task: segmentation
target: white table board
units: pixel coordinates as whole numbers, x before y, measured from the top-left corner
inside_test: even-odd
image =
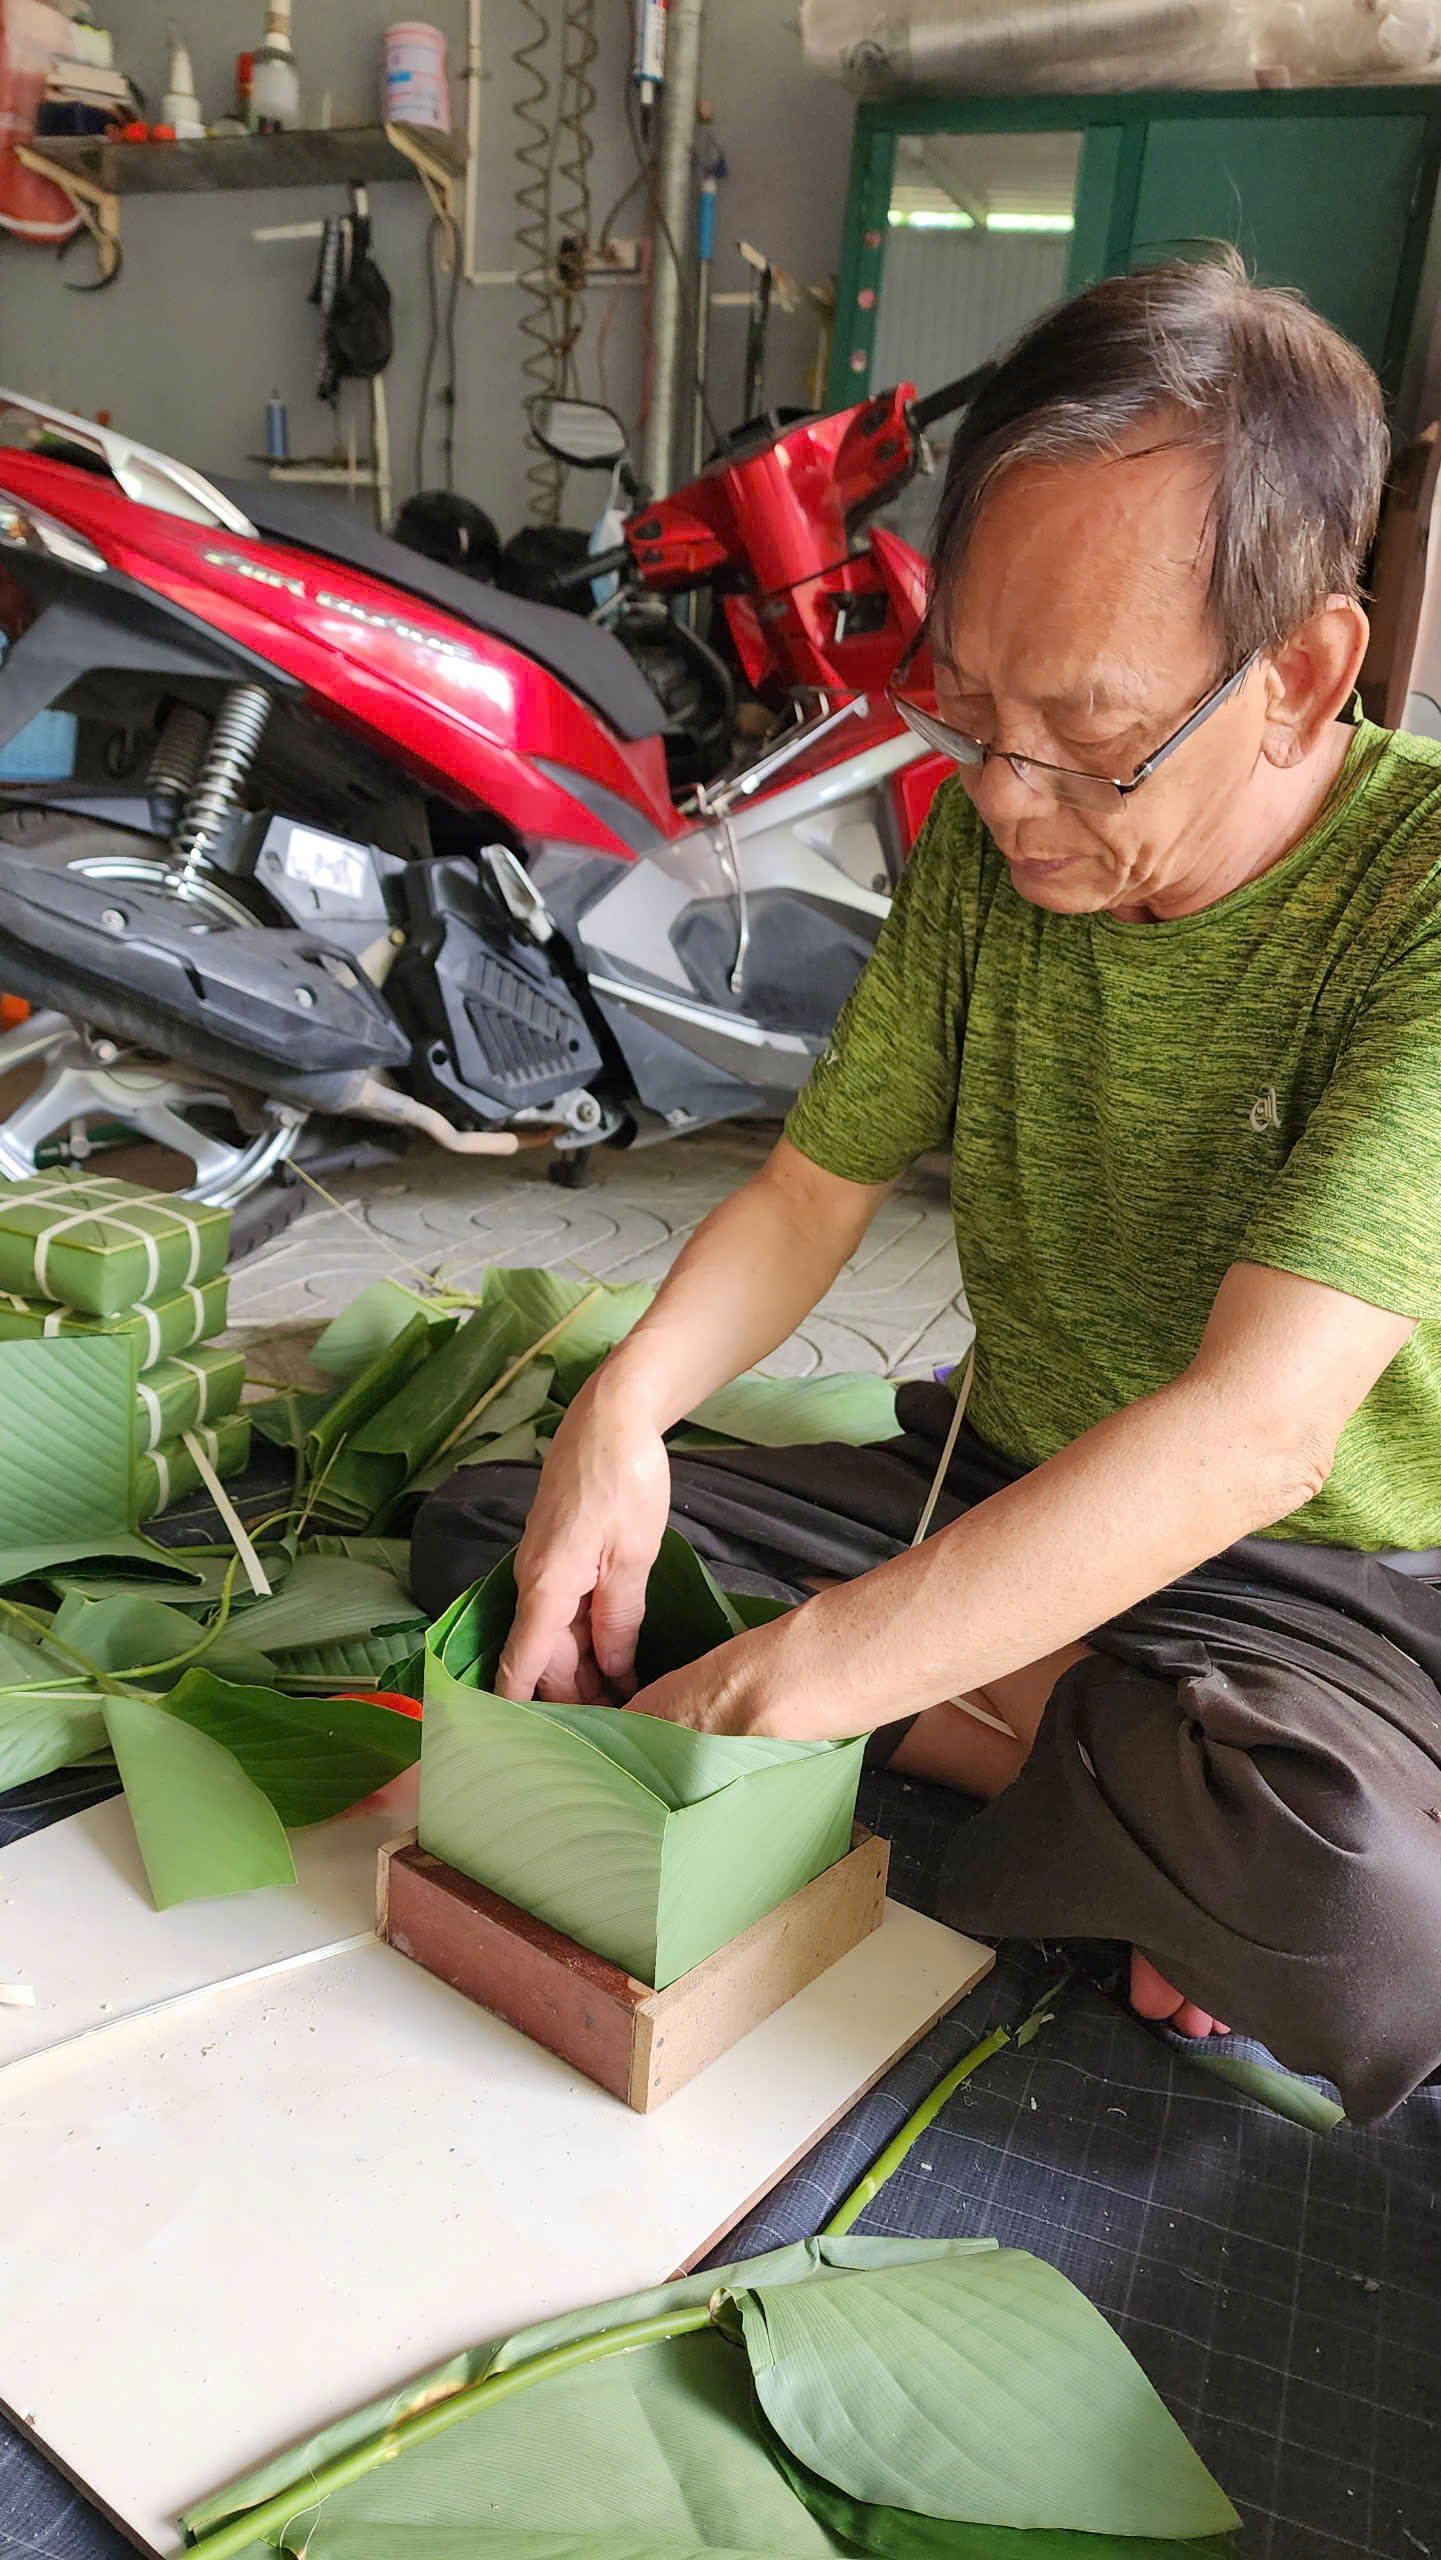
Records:
[[[296,1843],[308,1874],[302,1887],[153,1914],[124,1841],[124,1808],[109,1805],[52,1828],[0,1858],[0,1980],[29,1965],[37,2009],[0,2012],[0,2141],[8,2201],[0,2232],[0,2403],[140,2542],[159,2552],[176,2547],[175,2513],[293,2440],[461,2348],[544,2317],[661,2280],[697,2258],[989,1964],[977,1944],[891,1903],[883,1928],[654,2114],[642,2118],[378,1942],[157,2009],[153,2004],[363,1928],[374,1873],[375,1823],[339,1823]]]

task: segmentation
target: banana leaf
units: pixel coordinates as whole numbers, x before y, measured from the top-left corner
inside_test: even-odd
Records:
[[[311,1351],[312,1364],[343,1384],[360,1375],[420,1316],[433,1325],[454,1323],[451,1312],[392,1279],[383,1279],[368,1286],[325,1328]]]
[[[627,1334],[652,1303],[656,1291],[648,1284],[614,1287],[589,1281],[573,1282],[545,1269],[508,1269],[492,1267],[485,1272],[481,1293],[482,1310],[488,1315],[513,1317],[523,1340],[536,1341],[568,1315],[572,1319],[547,1356],[554,1363],[556,1399],[567,1405],[608,1353]]]
[[[563,1411],[551,1398],[553,1371],[548,1360],[538,1359],[522,1371],[479,1415],[474,1426],[408,1479],[407,1492],[426,1492],[448,1481],[458,1469],[482,1463],[534,1459],[541,1447],[536,1422],[544,1415],[548,1436]]]
[[[0,1794],[91,1756],[108,1748],[102,1700],[91,1686],[59,1676],[55,1688],[0,1689]]]
[[[836,1442],[860,1447],[896,1437],[895,1384],[880,1376],[836,1375],[799,1379],[779,1378],[752,1370],[698,1404],[687,1418],[687,1431],[694,1427],[746,1445],[769,1447]]]
[[[243,1774],[261,1790],[284,1828],[303,1827],[329,1818],[370,1795],[415,1762],[420,1747],[419,1726],[411,1716],[364,1701],[287,1696],[272,1688],[230,1683],[199,1667],[190,1671],[165,1701],[163,1711],[231,1755]]]
[[[155,1548],[157,1571],[107,1572],[100,1567],[60,1566],[41,1577],[61,1598],[74,1594],[88,1600],[128,1599],[140,1592],[186,1612],[210,1610],[221,1597],[229,1564],[233,1562],[233,1548],[226,1557],[188,1550],[183,1553]],[[267,1553],[267,1561],[274,1571],[274,1559]],[[166,1570],[157,1569],[162,1561]]]
[[[203,1649],[207,1667],[233,1678],[268,1678],[271,1665],[231,1620],[210,1642],[194,1618],[137,1588],[126,1594],[91,1602],[78,1594],[67,1596],[53,1621],[53,1635],[89,1660],[100,1672],[142,1679],[159,1690],[179,1680],[186,1665],[183,1658]],[[169,1664],[169,1671],[151,1667]]]
[[[247,1600],[235,1611],[236,1636],[252,1654],[271,1657],[295,1648],[341,1643],[397,1628],[416,1628],[425,1618],[390,1565],[350,1556],[320,1553],[307,1548],[300,1553],[272,1597]]]
[[[269,1657],[266,1681],[287,1693],[335,1698],[356,1689],[381,1688],[418,1696],[420,1689],[410,1690],[399,1672],[409,1667],[416,1654],[416,1627],[410,1624],[366,1637],[356,1637],[313,1647],[296,1647]]]
[[[273,2547],[320,2560],[669,2560],[689,2554],[763,2553],[771,2560],[861,2550],[915,2560],[1187,2560],[1227,2549],[1237,2519],[1114,2332],[1053,2269],[985,2241],[819,2240],[536,2326],[493,2349],[475,2349],[334,2426],[184,2516],[200,2560]],[[808,2466],[793,2436],[844,2474],[920,2481],[955,2515],[869,2501]],[[1135,2537],[1123,2519],[1144,2508],[1159,2530]],[[1055,2507],[1060,2525],[1020,2522]]]
[[[420,1470],[441,1453],[445,1444],[537,1338],[525,1333],[513,1317],[480,1313],[437,1342],[441,1330],[419,1319],[385,1358],[393,1360],[402,1346],[409,1346],[409,1367],[393,1393],[338,1445],[334,1459],[325,1468],[321,1507],[362,1524],[378,1519]],[[335,1405],[312,1436],[312,1465],[323,1459],[319,1434],[331,1432],[341,1406]],[[365,1382],[360,1380],[346,1394],[356,1395]]]
[[[842,2285],[736,2287],[731,2294],[761,2407],[776,2436],[808,2469],[866,2509],[897,2508],[930,2518],[1017,2529],[1183,2540],[1230,2530],[1237,2516],[1099,2313],[1056,2269],[1020,2251],[1003,2251],[855,2275]]]
[[[295,1882],[294,1867],[284,1829],[274,1806],[221,1743],[170,1712],[170,1707],[136,1697],[111,1695],[105,1699],[104,1718],[157,1909],[164,1910],[180,1902]]]
[[[246,1405],[245,1412],[254,1429],[273,1444],[299,1452],[305,1448],[313,1428],[335,1400],[340,1390],[338,1386],[319,1390],[284,1389],[272,1397]]]
[[[1191,2047],[1183,2058],[1212,2075],[1229,2083],[1277,2114],[1313,2133],[1330,2133],[1347,2120],[1342,2106],[1322,2089],[1274,2064],[1268,2064],[1242,2056],[1221,2054]]]
[[[50,1563],[112,1551],[115,1540],[127,1544],[135,1527],[136,1495],[133,1416],[136,1349],[125,1337],[58,1337],[0,1342],[0,1408],[6,1423],[0,1438],[0,1583],[30,1578]]]
[[[383,1567],[408,1588],[410,1542],[407,1538],[360,1535],[336,1535],[320,1533],[307,1535],[304,1542],[306,1554],[343,1556],[351,1560]]]
[[[419,1839],[431,1852],[658,1989],[688,1971],[834,1862],[848,1847],[863,1745],[710,1735],[620,1708],[512,1703],[491,1689],[515,1606],[514,1568],[509,1558],[438,1621],[426,1642]],[[643,1680],[682,1666],[737,1631],[739,1620],[683,1539],[669,1531],[652,1574],[637,1661]]]
[[[444,1456],[434,1460],[412,1478],[407,1490],[416,1494],[429,1492],[448,1482],[457,1470],[492,1463],[532,1463],[540,1458],[543,1446],[534,1424],[526,1422],[494,1438],[479,1433],[469,1441],[463,1441]]]

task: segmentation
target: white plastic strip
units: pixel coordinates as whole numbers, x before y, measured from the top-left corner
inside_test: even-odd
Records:
[[[155,1391],[142,1376],[137,1382],[137,1394],[149,1417],[150,1434],[148,1446],[152,1450],[166,1436],[160,1399]]]
[[[955,1399],[955,1406],[945,1442],[911,1545],[917,1547],[927,1534],[946,1479],[968,1403],[974,1376],[975,1348],[973,1343]],[[1002,1719],[992,1714],[965,1696],[955,1696],[946,1702],[967,1715],[973,1720],[1014,1740],[1014,1730]]]
[[[272,1586],[240,1518],[229,1498],[212,1462],[217,1445],[215,1432],[186,1431],[182,1436],[184,1445],[191,1456],[239,1555],[252,1590],[259,1597],[271,1596]],[[212,1450],[207,1454],[204,1443],[208,1438]]]
[[[95,2021],[48,2046],[36,2047],[0,2065],[0,2077],[6,2077],[86,2042],[140,2020],[148,2020],[213,1998],[217,1993],[292,1972],[381,1943],[370,1930],[301,1951],[133,2009]],[[26,2005],[33,2005],[33,1991]],[[0,1985],[0,2000],[6,1987]],[[11,1986],[20,1991],[29,1986]]]

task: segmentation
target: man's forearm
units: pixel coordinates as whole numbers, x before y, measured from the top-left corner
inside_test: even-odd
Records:
[[[611,1356],[595,1383],[594,1396],[669,1430],[699,1402],[783,1343],[826,1292],[860,1239],[885,1193],[824,1176],[783,1144],[764,1169],[707,1216],[678,1258],[647,1314]]]
[[[833,1588],[734,1649],[736,1673],[774,1703],[759,1718],[768,1731],[840,1735],[909,1715],[1016,1671],[1079,1638],[1258,1527],[1280,1518],[1315,1489],[1293,1457],[1242,1429],[1212,1384],[1188,1377],[1103,1422],[1042,1466],[913,1550],[856,1581]],[[742,1704],[737,1723],[755,1722]]]

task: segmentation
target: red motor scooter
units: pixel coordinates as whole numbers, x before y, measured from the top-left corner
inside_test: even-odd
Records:
[[[922,628],[925,564],[899,537],[864,522],[921,464],[925,422],[969,397],[975,378],[917,404],[908,385],[842,413],[744,437],[680,492],[635,511],[616,552],[585,563],[588,581],[618,572],[657,595],[710,584],[747,681],[783,725],[755,756],[678,806],[667,785],[663,711],[630,655],[601,623],[480,585],[285,489],[212,480],[113,431],[1,392],[0,409],[30,440],[0,458],[0,984],[38,1009],[0,1039],[0,1075],[26,1065],[38,1081],[0,1125],[0,1173],[20,1179],[100,1123],[128,1128],[186,1155],[196,1196],[237,1203],[340,1121],[421,1133],[457,1152],[506,1152],[547,1134],[562,1154],[784,1108],[806,1075],[877,933],[897,872],[943,768],[895,718],[882,691]]]

